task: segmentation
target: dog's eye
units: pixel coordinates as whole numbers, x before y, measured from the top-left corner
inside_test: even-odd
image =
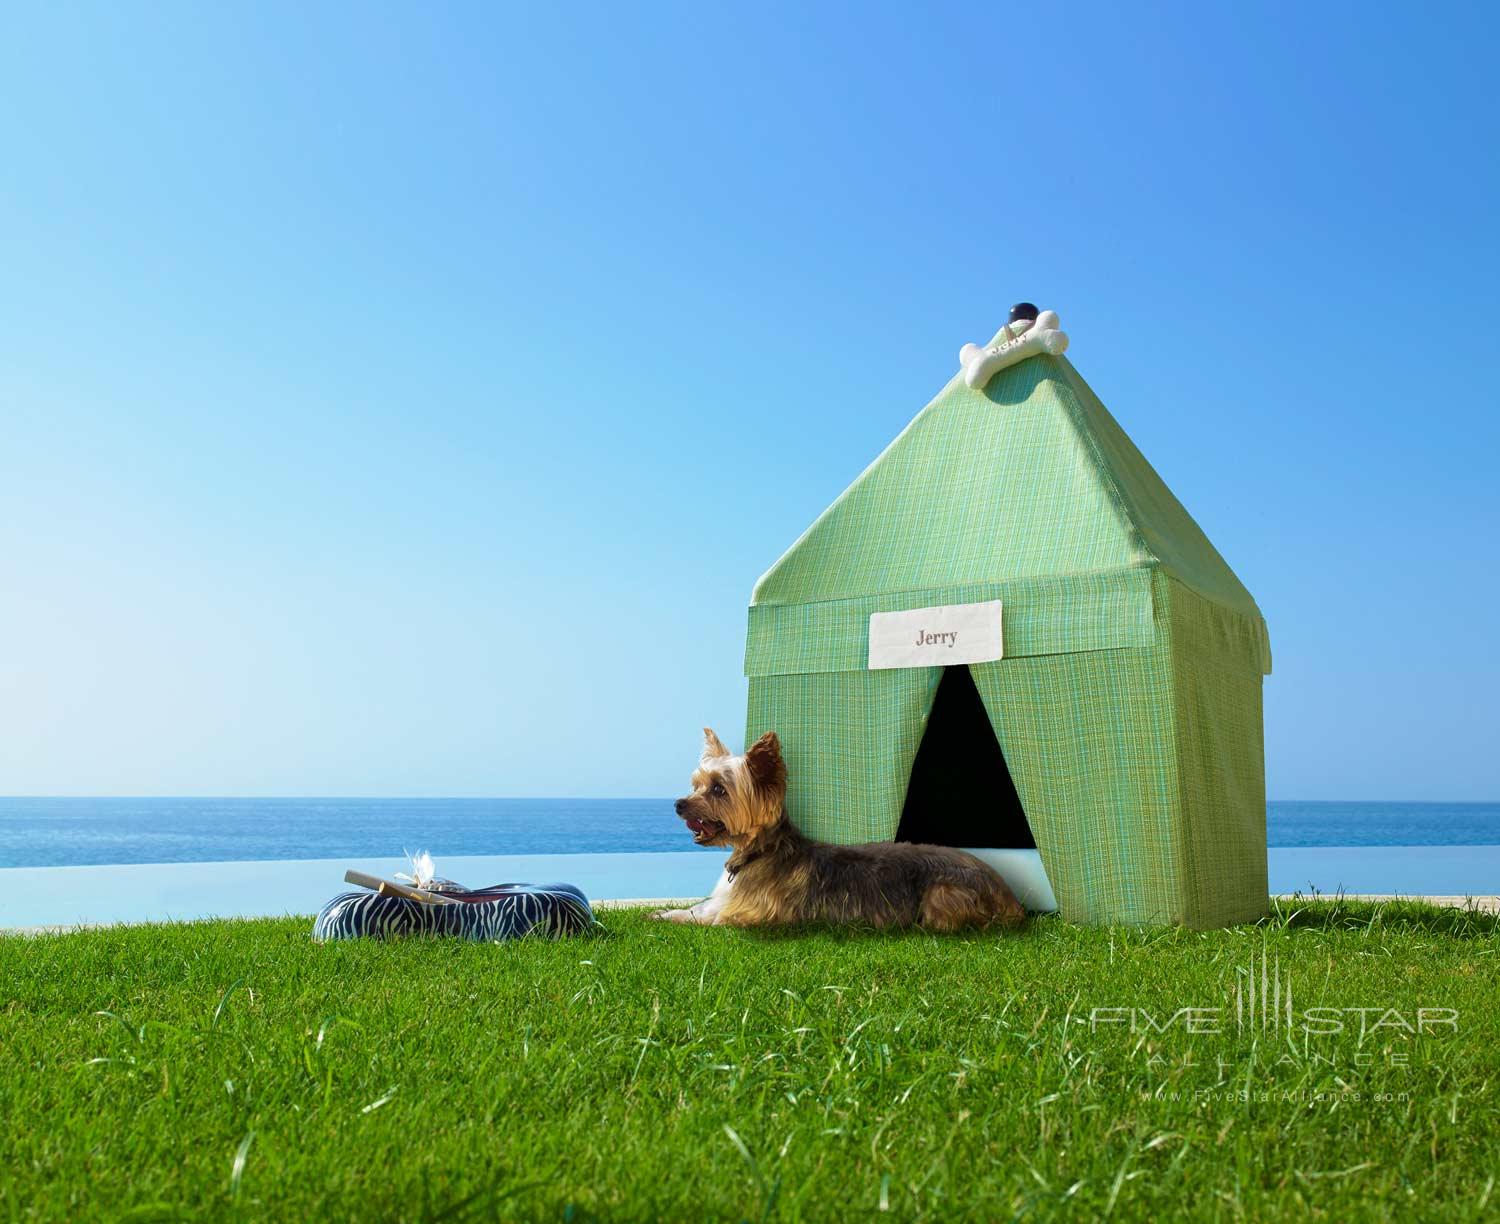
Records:
[[[721,783],[715,782],[711,788],[711,794],[718,797],[722,797],[727,793]]]

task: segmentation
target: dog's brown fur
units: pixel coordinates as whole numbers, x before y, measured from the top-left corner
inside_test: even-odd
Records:
[[[742,756],[733,756],[710,728],[705,730],[705,745],[691,794],[677,801],[676,808],[700,845],[729,845],[734,848],[726,865],[730,885],[696,907],[657,915],[675,921],[751,926],[820,922],[892,927],[918,925],[938,931],[1021,922],[1025,911],[1003,879],[980,859],[954,848],[907,843],[827,844],[803,836],[785,816],[786,769],[775,733],[766,733]]]

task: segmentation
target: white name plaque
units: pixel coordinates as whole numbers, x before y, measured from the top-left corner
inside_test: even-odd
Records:
[[[911,667],[926,667],[994,661],[1003,658],[1002,602],[994,601],[870,614],[868,668],[872,670]]]

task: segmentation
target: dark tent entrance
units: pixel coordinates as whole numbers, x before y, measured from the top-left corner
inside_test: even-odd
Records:
[[[1036,843],[982,699],[966,664],[945,667],[910,775],[905,801],[895,841],[974,848],[1035,849]]]

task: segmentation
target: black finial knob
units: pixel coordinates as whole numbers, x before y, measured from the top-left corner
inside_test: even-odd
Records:
[[[1008,323],[1014,323],[1018,321],[1035,322],[1040,312],[1036,306],[1029,302],[1020,302],[1010,308]]]

